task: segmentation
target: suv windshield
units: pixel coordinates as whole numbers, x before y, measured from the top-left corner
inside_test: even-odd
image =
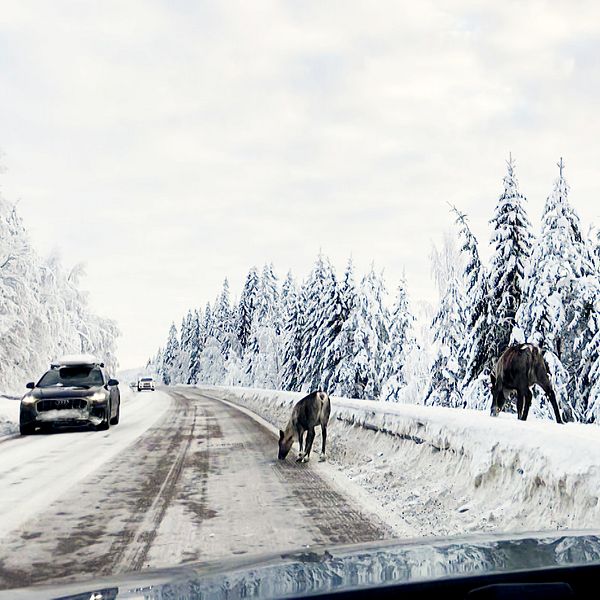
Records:
[[[65,367],[58,369],[53,369],[45,373],[36,386],[42,388],[55,386],[60,387],[87,387],[103,385],[104,382],[101,370],[97,367],[85,366],[74,366],[70,367]]]
[[[141,381],[144,382],[151,382],[152,380],[152,378],[142,378]]]

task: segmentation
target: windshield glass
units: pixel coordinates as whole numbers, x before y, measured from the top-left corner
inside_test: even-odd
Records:
[[[104,384],[101,370],[97,367],[83,366],[73,366],[71,367],[65,367],[48,371],[38,382],[37,387],[43,388],[52,387],[83,387],[100,386]]]
[[[151,382],[152,380],[152,378],[142,378],[141,381],[144,382]]]

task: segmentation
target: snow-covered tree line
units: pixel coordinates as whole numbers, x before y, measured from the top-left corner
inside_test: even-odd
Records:
[[[405,382],[404,363],[408,350],[412,348],[411,315],[404,281],[399,287],[396,302],[391,313],[387,307],[385,288],[382,277],[373,266],[357,283],[352,261],[348,262],[345,272],[339,277],[329,260],[324,255],[319,255],[308,277],[299,285],[290,273],[281,284],[271,265],[265,265],[261,271],[252,267],[247,276],[238,302],[230,302],[229,281],[225,280],[221,293],[202,310],[190,310],[179,327],[171,326],[166,344],[148,364],[164,383],[198,383],[239,385],[288,390],[324,389],[334,394],[370,399],[384,397],[396,401]]]
[[[110,368],[116,368],[115,345],[118,330],[114,321],[97,316],[90,311],[85,293],[79,289],[79,279],[83,271],[80,264],[68,271],[55,256],[41,258],[31,246],[27,233],[15,207],[0,196],[0,391],[20,391],[26,381],[37,378],[48,368],[50,361],[62,355],[77,353],[91,353],[102,357]]]
[[[558,176],[544,208],[539,235],[535,235],[527,213],[527,200],[520,191],[512,156],[490,221],[492,232],[489,263],[482,261],[479,243],[469,226],[468,217],[452,206],[456,228],[431,255],[432,271],[439,293],[439,302],[432,312],[425,306],[417,320],[409,302],[406,280],[400,282],[393,305],[389,306],[382,277],[374,269],[357,279],[351,260],[340,277],[325,256],[319,255],[309,276],[299,285],[290,272],[281,286],[270,265],[248,273],[239,302],[231,302],[227,280],[219,296],[202,311],[190,311],[178,330],[173,324],[166,344],[149,363],[165,383],[212,383],[304,391],[320,388],[337,395],[446,406],[490,409],[489,372],[496,360],[509,343],[528,341],[542,347],[562,410],[568,419],[595,423],[600,417],[600,235],[586,235],[570,202],[562,158],[558,165]],[[539,396],[531,409],[545,415],[545,399]]]
[[[576,212],[571,205],[562,158],[558,164],[558,176],[544,206],[539,235],[535,236],[526,209],[526,199],[519,191],[514,162],[511,157],[507,163],[507,171],[492,219],[491,257],[488,266],[481,262],[477,241],[469,228],[467,217],[453,209],[462,245],[460,255],[451,257],[448,264],[434,265],[436,273],[444,273],[445,281],[441,288],[439,309],[432,323],[435,346],[431,383],[424,402],[430,404],[482,408],[489,408],[490,394],[488,385],[490,368],[510,343],[527,342],[538,345],[543,351],[561,408],[567,419],[583,422],[597,422],[600,418],[600,270],[598,238],[586,235]],[[548,415],[543,394],[538,394],[532,409],[543,415]],[[445,254],[452,254],[446,246]]]

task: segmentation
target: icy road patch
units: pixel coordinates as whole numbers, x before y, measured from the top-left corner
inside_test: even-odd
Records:
[[[559,425],[546,421],[519,422],[514,415],[504,414],[495,419],[479,411],[333,398],[328,441],[328,457],[341,473],[368,492],[373,509],[386,514],[386,522],[400,535],[449,535],[480,531],[515,531],[596,527],[600,519],[600,430],[597,426],[576,424]],[[204,388],[210,393],[251,410],[276,427],[283,427],[301,394],[239,388]],[[318,433],[313,447],[321,447]]]

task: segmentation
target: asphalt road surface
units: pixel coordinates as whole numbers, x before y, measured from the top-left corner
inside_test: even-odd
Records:
[[[121,424],[104,432],[82,431],[8,438],[0,441],[0,590],[40,583],[76,580],[149,568],[177,565],[184,562],[295,549],[321,544],[365,542],[387,537],[387,527],[319,476],[315,463],[295,464],[293,452],[285,462],[276,460],[277,439],[249,415],[189,387],[165,391],[144,392],[123,403]]]

